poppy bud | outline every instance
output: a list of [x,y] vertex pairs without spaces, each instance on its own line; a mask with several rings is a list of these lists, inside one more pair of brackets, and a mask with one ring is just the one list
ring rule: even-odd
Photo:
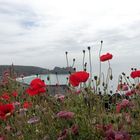
[[50,79],[49,75],[47,78],[48,82]]
[[74,71],[76,71],[76,68],[73,68]]
[[97,76],[94,76],[94,79],[97,80]]
[[135,85],[136,84],[132,84],[133,88]]
[[125,76],[125,73],[123,71],[122,74],[123,75]]
[[113,78],[113,75],[110,75],[110,80],[114,79]]
[[88,50],[90,50],[90,46],[88,46]]
[[113,92],[111,89],[110,91],[111,95]]

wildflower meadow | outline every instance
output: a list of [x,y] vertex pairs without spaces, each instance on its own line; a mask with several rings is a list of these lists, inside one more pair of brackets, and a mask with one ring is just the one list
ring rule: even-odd
[[[111,63],[114,56],[113,54],[109,53],[102,54],[103,40],[101,43],[99,54],[99,75],[95,75],[92,73],[91,48],[87,47],[87,54],[85,50],[83,50],[83,62],[82,69],[78,71],[74,68],[75,58],[72,65],[74,72],[69,72],[67,88],[68,87],[67,93],[63,94],[59,93],[54,96],[48,93],[49,85],[46,85],[44,81],[38,77],[32,80],[30,84],[26,87],[22,82],[18,82],[15,76],[11,75],[8,71],[4,71],[0,86],[0,140],[140,140],[140,84],[139,80],[140,76],[140,70],[133,68],[130,74],[122,73],[117,77],[113,77]],[[119,79],[116,89],[116,92],[110,92],[109,83],[113,78]],[[108,65],[107,74],[102,71],[102,63],[106,63]],[[67,67],[69,71],[69,53],[65,52]],[[89,61],[85,63],[85,56],[88,55]],[[87,65],[91,68],[87,69]],[[24,79],[23,74],[22,77]]]

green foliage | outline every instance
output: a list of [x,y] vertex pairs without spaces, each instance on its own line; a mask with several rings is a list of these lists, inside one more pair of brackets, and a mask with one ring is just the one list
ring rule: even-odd
[[[140,99],[139,95],[137,95],[131,99],[135,105],[132,109],[128,109],[128,112],[131,116],[131,121],[129,124],[124,118],[125,112],[120,113],[116,113],[116,105],[112,103],[110,108],[108,111],[105,107],[104,104],[109,102],[109,99],[107,95],[102,96],[102,97],[92,92],[90,88],[82,91],[78,95],[71,91],[71,93],[66,93],[64,101],[58,100],[52,96],[47,94],[48,93],[38,95],[33,97],[25,96],[23,99],[24,87],[15,82],[10,81],[7,87],[1,88],[0,95],[4,92],[12,93],[15,89],[19,93],[18,97],[11,100],[12,102],[17,101],[22,104],[24,101],[28,101],[32,102],[32,106],[22,113],[20,110],[22,107],[22,105],[15,109],[14,113],[4,121],[5,120],[0,120],[0,131],[1,136],[5,136],[7,140],[15,140],[13,139],[28,140],[32,139],[37,140],[56,140],[60,134],[66,128],[68,132],[66,140],[98,140],[103,139],[105,133],[101,130],[97,129],[97,125],[104,125],[111,124],[115,130],[118,130],[121,124],[123,124],[123,129],[131,134],[133,140],[138,139],[139,136],[138,131],[140,127],[140,110],[139,112],[140,104]],[[66,119],[58,118],[56,114],[60,111],[69,111],[74,112],[74,118],[70,119]],[[76,135],[72,134],[71,128],[74,124],[78,125],[78,134]],[[38,117],[39,121],[35,123],[29,124],[28,120],[33,117]],[[5,127],[10,126],[10,130]]]

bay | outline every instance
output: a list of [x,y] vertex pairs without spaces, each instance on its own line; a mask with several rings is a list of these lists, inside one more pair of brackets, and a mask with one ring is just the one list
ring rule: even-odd
[[[22,82],[27,84],[31,84],[29,83],[34,79],[38,77],[39,78],[43,80],[44,80],[44,82],[48,85],[56,85],[57,84],[62,85],[66,85],[68,83],[67,78],[69,75],[67,74],[56,74],[58,75],[54,74],[48,74],[50,75],[46,74],[44,75],[40,75],[36,76],[38,75],[33,75],[22,78],[17,78],[17,81]],[[48,79],[49,76],[49,81]]]

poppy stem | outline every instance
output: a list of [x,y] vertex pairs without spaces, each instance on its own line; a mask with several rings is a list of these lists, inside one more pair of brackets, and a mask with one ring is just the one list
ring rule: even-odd
[[101,44],[99,52],[99,64],[100,62],[99,67],[99,83],[100,85],[101,72],[101,63],[100,59],[102,48],[103,41],[101,39]]
[[106,89],[108,89],[109,81],[110,77],[112,77],[112,70],[110,66],[110,61],[108,61],[109,67],[107,72],[106,83]]
[[73,58],[73,63],[71,67],[73,68],[75,63],[75,58]]
[[51,85],[50,73],[49,75],[48,73],[47,80],[49,81],[49,85]]
[[92,80],[93,90],[95,93],[95,87],[94,80]]
[[106,83],[106,91],[108,88],[109,81],[110,71],[110,67],[109,67],[107,72]]
[[120,82],[121,85],[122,83],[122,75],[119,75],[118,78],[118,86]]
[[67,77],[66,77],[66,84],[67,86],[69,82],[69,78]]
[[132,83],[129,78],[128,80],[131,85],[132,87],[133,85]]
[[111,68],[110,65],[110,61],[108,59],[109,68]]
[[87,69],[87,62],[85,62],[84,67],[84,71],[88,70]]
[[103,84],[104,82],[104,78],[105,80],[104,76],[105,78],[103,71],[101,74],[101,79],[103,76]]
[[24,78],[22,76],[22,83],[24,83]]
[[129,82],[128,81],[126,77],[126,75],[123,75],[123,77],[128,85],[129,87],[130,89],[130,87],[129,83],[130,82],[131,86],[132,84],[130,80]]
[[65,52],[66,55],[67,67],[69,67],[68,55],[68,52]]
[[56,75],[57,84],[59,85],[59,81],[57,72],[55,73]]
[[101,39],[101,44],[99,52],[99,59],[101,55],[101,54],[103,41]]
[[85,50],[83,50],[83,72],[85,69],[85,61],[84,63],[85,59]]
[[89,85],[91,84],[92,76],[92,66],[91,57],[90,46],[88,47],[89,53],[89,60],[90,68],[90,72]]

